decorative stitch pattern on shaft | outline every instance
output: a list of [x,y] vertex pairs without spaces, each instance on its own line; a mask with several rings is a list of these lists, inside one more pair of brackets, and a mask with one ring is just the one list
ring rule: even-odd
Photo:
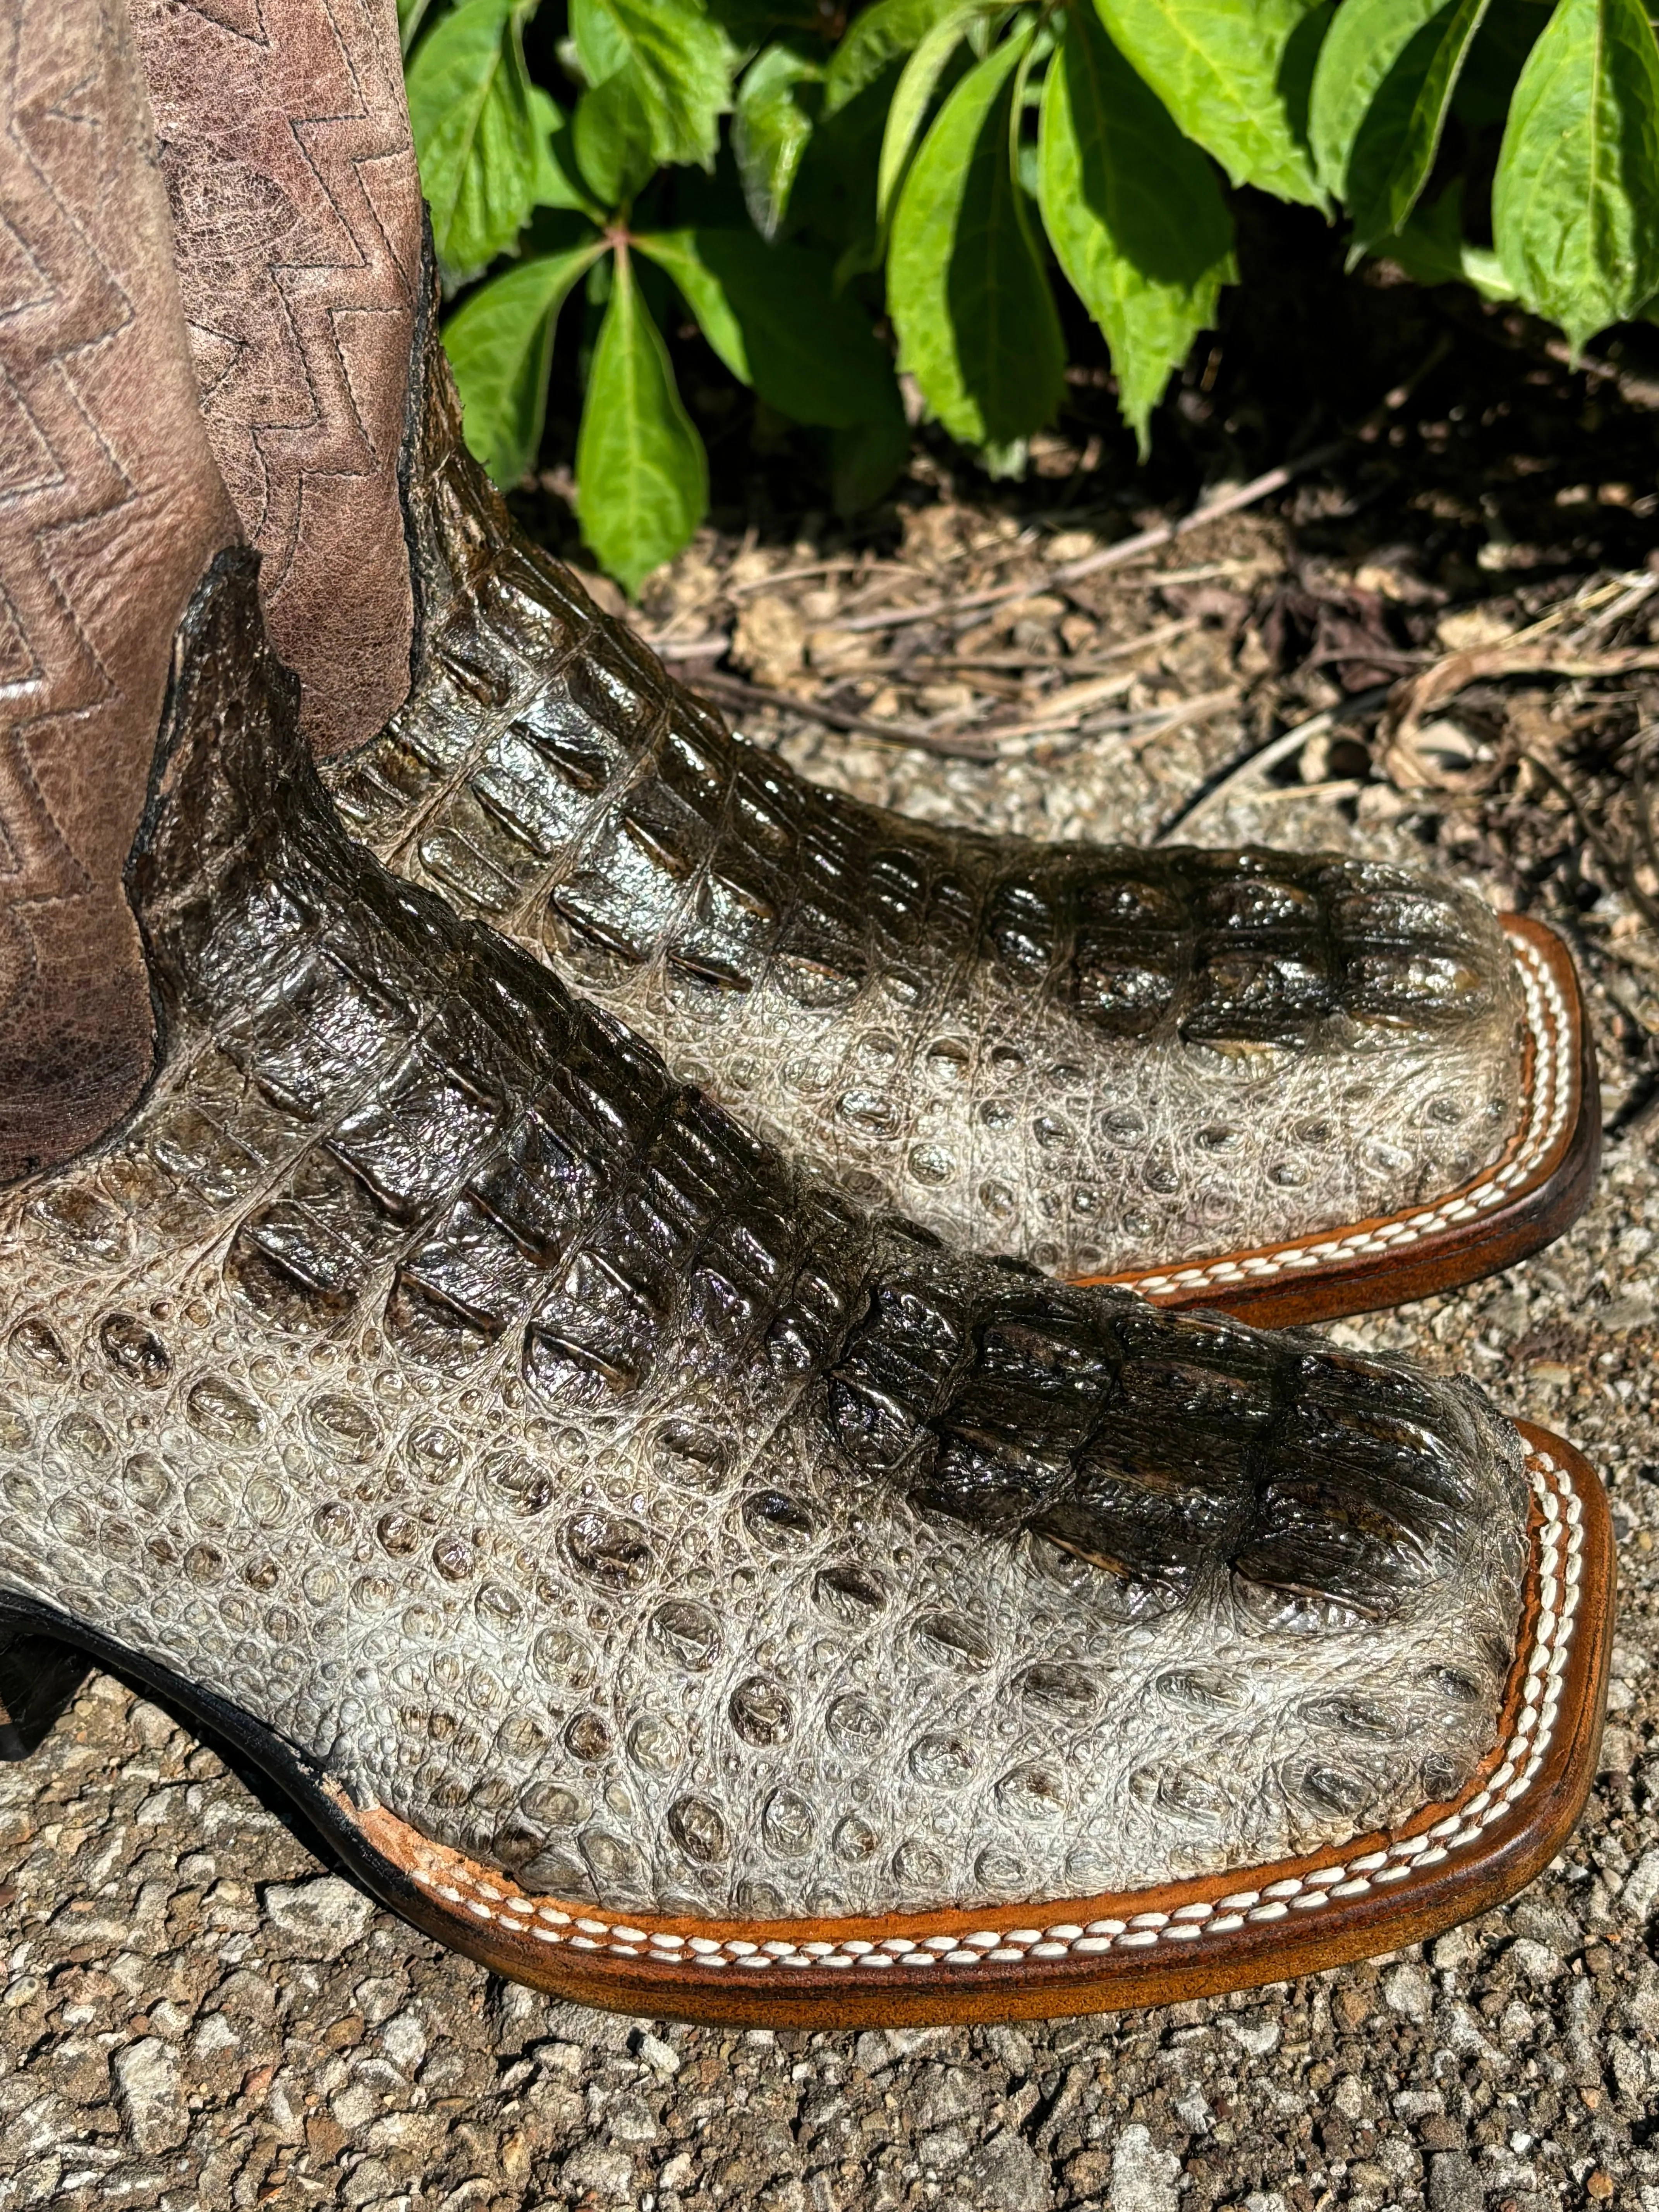
[[422,209],[403,91],[396,15],[389,0],[252,0],[234,12],[180,0],[128,0],[159,131],[179,275],[208,435],[247,538],[263,554],[262,596],[271,639],[303,681],[302,723],[324,750],[364,741],[401,702],[408,691],[414,605],[398,483],[421,260]]
[[0,301],[0,1182],[64,1158],[102,1133],[131,1105],[150,1072],[154,1042],[150,1000],[120,874],[142,812],[173,628],[210,556],[234,532],[201,430],[180,326],[155,161],[120,0],[18,0],[0,15],[0,232],[7,242],[5,298]]

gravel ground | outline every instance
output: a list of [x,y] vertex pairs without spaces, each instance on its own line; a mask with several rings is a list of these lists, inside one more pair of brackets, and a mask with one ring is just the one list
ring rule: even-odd
[[[1224,2001],[1042,2027],[822,2034],[717,2032],[594,2014],[506,1985],[402,1926],[333,1870],[257,1784],[119,1681],[95,1674],[34,1760],[0,1773],[0,2207],[346,2205],[409,2212],[634,2205],[641,2212],[880,2212],[903,2205],[1010,2212],[1110,2206],[1113,2212],[1304,2212],[1659,2205],[1659,1981],[1649,1921],[1659,1902],[1659,1488],[1651,1412],[1659,1324],[1659,1163],[1653,1155],[1659,942],[1559,793],[1515,777],[1489,801],[1411,799],[1328,746],[1209,811],[1200,834],[1424,856],[1570,927],[1589,981],[1612,1127],[1601,1189],[1586,1218],[1552,1251],[1492,1284],[1335,1328],[1341,1341],[1406,1348],[1437,1367],[1473,1373],[1505,1408],[1565,1431],[1592,1455],[1609,1483],[1621,1552],[1621,1622],[1601,1777],[1575,1844],[1520,1900],[1418,1951]],[[1195,617],[1139,678],[1130,708],[1238,688],[1238,706],[1133,746],[1111,731],[987,767],[902,750],[769,711],[747,726],[822,778],[929,813],[1057,835],[1148,835],[1275,729],[1345,695],[1308,666],[1273,691],[1261,609],[1291,586],[1423,609],[1415,637],[1451,644],[1445,574],[1425,601],[1400,550],[1328,549],[1312,575],[1294,509],[1220,523],[1092,597],[1010,609],[1010,635],[1036,660],[1069,605],[1085,649]],[[802,564],[803,549],[708,539],[647,603],[655,624],[742,621],[718,586]],[[749,637],[748,673],[807,683],[822,578],[760,594],[801,619]],[[1521,580],[1471,573],[1475,592],[1502,583],[1522,595],[1474,610],[1499,629],[1535,613]],[[1586,725],[1584,698],[1568,685],[1552,708],[1564,731]],[[986,544],[1010,533],[1006,510],[982,517]]]

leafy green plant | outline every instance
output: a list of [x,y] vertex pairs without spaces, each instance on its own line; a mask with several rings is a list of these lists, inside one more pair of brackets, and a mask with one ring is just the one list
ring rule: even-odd
[[1561,327],[1575,349],[1659,295],[1659,48],[1642,0],[399,0],[411,120],[447,293],[457,302],[444,328],[473,450],[501,484],[516,483],[540,450],[556,344],[574,351],[585,392],[574,461],[580,522],[593,553],[629,590],[685,544],[708,507],[708,462],[662,334],[690,324],[765,416],[816,438],[838,504],[848,512],[880,496],[905,463],[910,433],[900,390],[994,472],[1014,471],[1063,398],[1069,292],[1105,340],[1122,415],[1146,457],[1156,408],[1237,274],[1231,197],[1254,188],[1346,224],[1352,259],[1385,255],[1413,277],[1515,300]]

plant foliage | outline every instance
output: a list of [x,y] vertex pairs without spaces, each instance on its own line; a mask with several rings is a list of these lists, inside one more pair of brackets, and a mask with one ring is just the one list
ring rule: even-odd
[[919,407],[994,471],[1015,470],[1062,399],[1067,349],[1093,321],[1109,352],[1121,410],[1145,458],[1158,404],[1237,274],[1231,194],[1249,186],[1344,224],[1352,259],[1385,254],[1419,283],[1462,282],[1557,323],[1576,349],[1659,295],[1659,49],[1643,0],[398,0],[411,120],[446,290],[456,302],[444,329],[472,448],[502,485],[518,481],[538,454],[556,345],[570,349],[585,388],[575,459],[580,522],[596,557],[630,589],[684,544],[707,510],[708,463],[663,335],[694,331],[767,415],[817,438],[837,503],[848,511],[882,495],[909,449],[900,374]]

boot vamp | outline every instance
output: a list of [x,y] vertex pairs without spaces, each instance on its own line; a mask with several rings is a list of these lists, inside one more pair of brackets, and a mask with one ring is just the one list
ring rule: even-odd
[[[147,1148],[55,1189],[57,1219],[5,1224],[29,1293],[10,1300],[0,1578],[236,1704],[370,1803],[542,1891],[645,1909],[823,1914],[1088,1894],[1269,1861],[1356,1834],[1457,1791],[1490,1747],[1518,1617],[1524,1512],[1501,1433],[1482,1410],[1434,1407],[1451,1448],[1423,1443],[1436,1420],[1376,1414],[1368,1377],[1319,1376],[1340,1406],[1296,1401],[1254,1453],[1224,1419],[1182,1420],[1180,1322],[1127,1360],[1090,1315],[1002,1309],[951,1269],[902,1282],[903,1295],[972,1326],[973,1364],[892,1465],[865,1449],[872,1382],[857,1351],[781,1412],[775,1362],[729,1352],[687,1320],[695,1278],[646,1378],[635,1380],[595,1305],[509,1330],[505,1345],[398,1340],[389,1272],[328,1335],[252,1309],[217,1253],[192,1263],[116,1195],[169,1145],[159,1116]],[[1013,1333],[1023,1346],[1116,1369],[1075,1405],[998,1386],[996,1338]],[[1249,1402],[1263,1382],[1252,1346],[1198,1346],[1203,1382]],[[124,1263],[88,1277],[61,1264],[64,1237],[123,1243]],[[607,1273],[598,1231],[571,1272]]]

